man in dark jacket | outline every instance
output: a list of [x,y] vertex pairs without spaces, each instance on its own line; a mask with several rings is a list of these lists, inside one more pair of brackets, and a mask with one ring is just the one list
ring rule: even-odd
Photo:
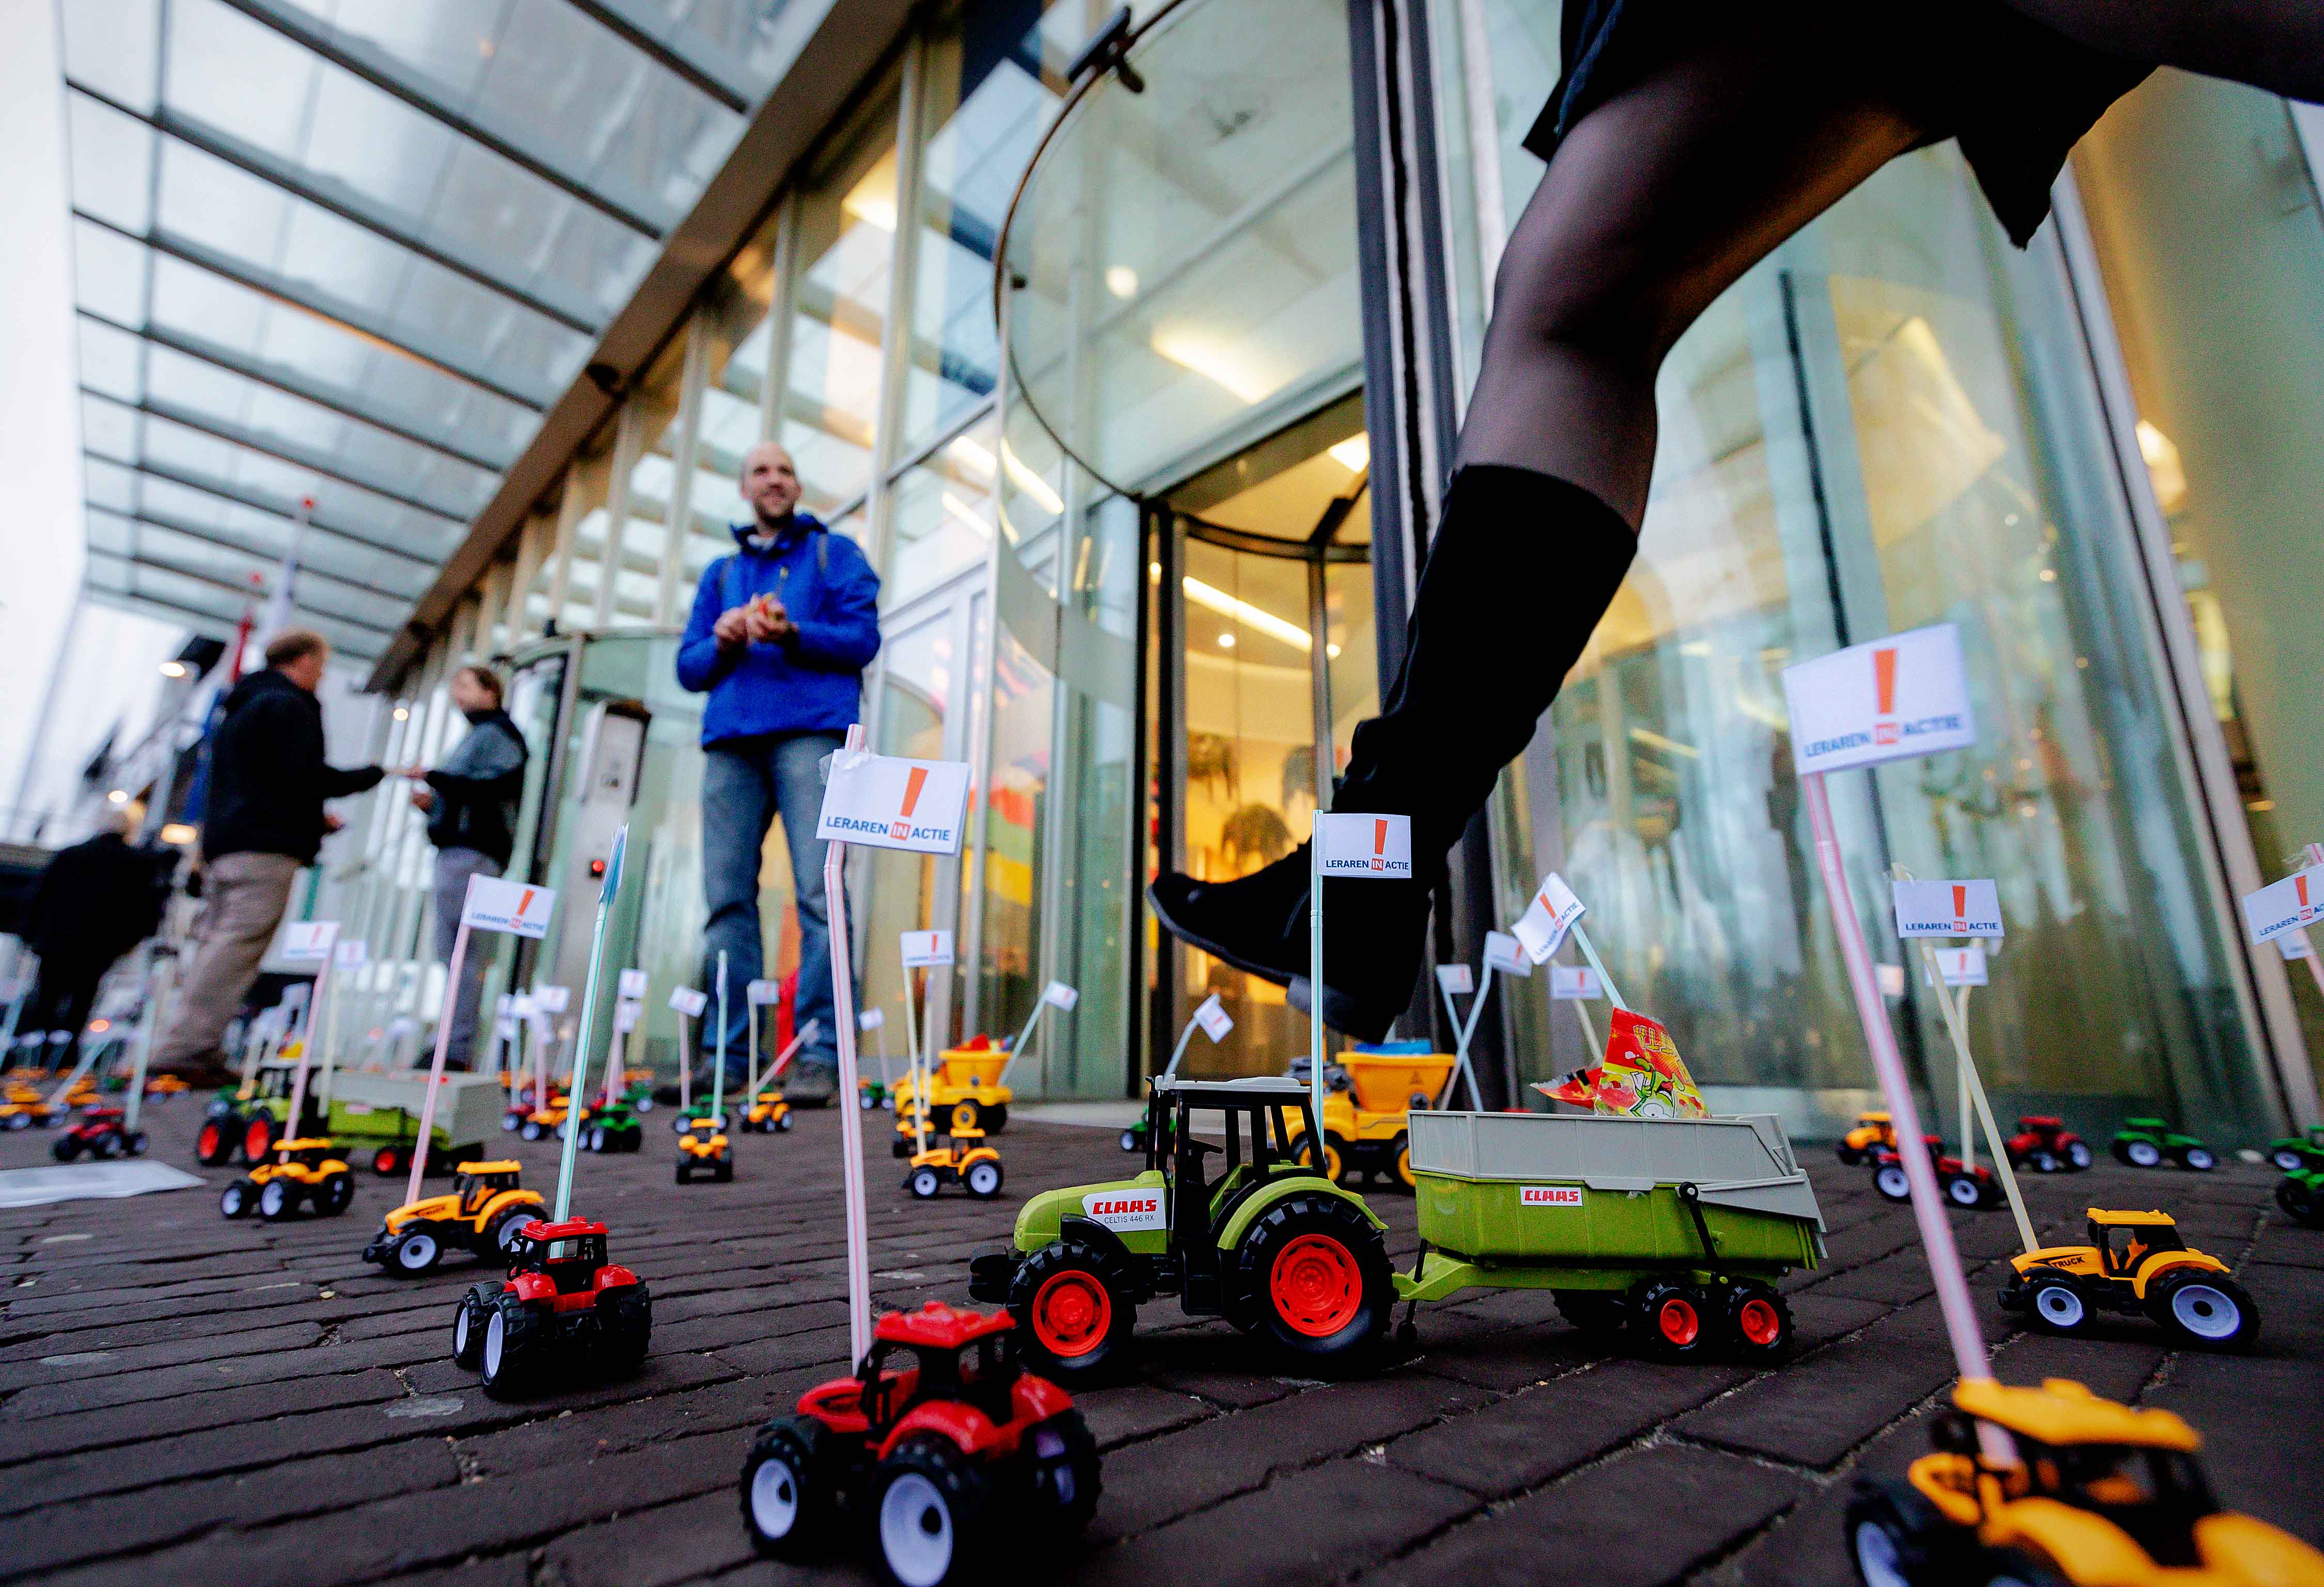
[[126,817],[116,811],[98,835],[57,852],[42,872],[29,907],[26,939],[40,958],[39,979],[18,1027],[23,1033],[48,1032],[51,1060],[66,1068],[77,1061],[79,1043],[101,980],[119,956],[152,935],[159,925],[168,882],[162,857],[125,842]]
[[[823,844],[815,836],[822,798],[818,765],[858,719],[863,670],[879,650],[878,577],[856,545],[796,508],[801,490],[792,460],[782,447],[765,441],[745,455],[740,485],[754,521],[733,529],[738,550],[710,564],[702,576],[675,668],[682,687],[711,696],[703,715],[703,870],[706,908],[705,986],[711,985],[719,950],[728,955],[730,1081],[741,1081],[746,1020],[755,1014],[739,990],[764,974],[758,884],[770,822],[780,813],[791,860],[800,936],[796,1022],[816,1021],[822,1036],[798,1055],[787,1094],[810,1105],[828,1101],[836,1089]],[[706,1020],[701,1038],[705,1051],[715,1050],[717,1033]]]
[[211,744],[207,805],[203,825],[204,906],[175,1019],[156,1048],[152,1067],[201,1085],[224,1084],[228,1077],[218,1044],[253,982],[284,914],[297,871],[316,860],[323,836],[343,824],[324,809],[324,801],[369,789],[383,778],[382,767],[340,770],[326,763],[321,707],[316,696],[329,654],[327,641],[312,631],[291,629],[275,637],[265,648],[266,669],[241,680],[228,695]]
[[[528,758],[527,745],[514,722],[503,708],[503,687],[496,673],[474,664],[456,672],[448,689],[451,701],[470,724],[470,730],[435,770],[410,765],[399,774],[423,784],[410,793],[413,805],[429,815],[428,835],[436,850],[432,900],[438,962],[448,964],[471,877],[500,877],[511,860]],[[446,1068],[465,1071],[469,1066],[483,984],[492,956],[472,943],[453,1008]]]

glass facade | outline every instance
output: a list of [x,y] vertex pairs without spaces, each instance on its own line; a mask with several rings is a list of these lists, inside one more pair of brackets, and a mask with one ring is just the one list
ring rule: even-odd
[[[408,687],[399,740],[441,736],[443,669],[468,651],[530,656],[519,687],[549,733],[571,734],[580,689],[650,702],[656,881],[640,924],[678,976],[700,929],[690,697],[669,696],[665,637],[733,518],[741,454],[764,435],[792,450],[812,509],[864,545],[882,572],[884,647],[864,707],[880,748],[973,763],[972,843],[957,860],[866,853],[850,880],[865,998],[902,1038],[899,930],[953,927],[960,961],[927,988],[936,1035],[1013,1031],[1051,976],[1083,992],[1018,1084],[1053,1094],[1119,1098],[1163,1060],[1193,1004],[1220,992],[1239,1033],[1189,1061],[1215,1074],[1275,1071],[1306,1041],[1278,991],[1161,939],[1137,899],[1157,868],[1239,875],[1288,849],[1380,695],[1380,625],[1402,597],[1373,573],[1406,530],[1372,521],[1373,414],[1358,204],[1364,121],[1352,97],[1348,12],[1311,0],[1186,0],[1133,46],[1144,91],[1068,83],[1063,69],[1103,17],[1080,0],[941,14],[857,100],[499,561]],[[1661,375],[1662,446],[1637,567],[1489,811],[1491,915],[1505,922],[1552,867],[1575,882],[1623,990],[1665,1022],[1722,1107],[1771,1107],[1809,1133],[1854,1112],[1871,1088],[1810,856],[1778,676],[1793,660],[1931,622],[1963,627],[1984,738],[1974,750],[1854,780],[1834,792],[1861,916],[1884,922],[1886,870],[2001,878],[2010,935],[1970,1021],[2002,1107],[2061,1107],[2089,1125],[2150,1110],[2237,1140],[2286,1112],[2266,983],[2236,938],[2199,734],[2225,725],[2269,872],[2306,831],[2255,820],[2299,798],[2281,669],[2257,678],[2246,659],[2285,630],[2214,528],[2276,511],[2211,459],[2206,417],[2229,398],[2125,338],[2163,498],[2220,711],[2190,728],[2123,477],[2084,277],[2054,228],[2012,250],[1949,144],[1904,158],[1751,272],[1684,338]],[[1541,167],[1516,143],[1556,75],[1557,5],[1542,0],[1434,0],[1425,10],[1432,108],[1434,223],[1451,281],[1450,338],[1431,349],[1456,409],[1471,383],[1494,260]],[[2172,217],[2136,212],[2084,172],[2116,312],[2135,320],[2141,291],[2175,301]],[[1516,1082],[1582,1063],[1582,1029],[1536,980],[1517,983],[1498,1013]],[[1916,975],[1896,1010],[1910,1062],[1944,1075],[1943,1035]],[[770,962],[783,962],[789,866],[774,835],[763,873]],[[368,872],[383,900],[420,877],[383,816]],[[2262,260],[2284,292],[2307,290],[2304,242]],[[2162,338],[2205,334],[2153,310]]]

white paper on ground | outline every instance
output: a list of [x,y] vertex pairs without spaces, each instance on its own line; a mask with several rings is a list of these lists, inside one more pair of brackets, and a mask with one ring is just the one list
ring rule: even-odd
[[148,1159],[0,1170],[0,1209],[76,1200],[115,1198],[202,1186],[204,1180],[169,1165]]
[[954,963],[952,934],[946,930],[908,931],[900,934],[901,962],[904,968],[921,968],[948,965]]
[[473,929],[493,930],[540,939],[546,935],[557,896],[554,890],[512,881],[479,875],[471,877],[463,909],[462,923]]
[[1553,999],[1562,1001],[1595,1001],[1605,997],[1602,983],[1594,968],[1584,966],[1554,965],[1551,966],[1550,992]]
[[1993,880],[1933,881],[1894,881],[1892,890],[1897,932],[1901,937],[1999,937],[2005,935],[1997,886]]
[[964,762],[914,761],[842,750],[832,756],[816,835],[820,839],[927,853],[956,853],[962,844],[970,768]]
[[1327,878],[1385,880],[1408,880],[1413,876],[1410,817],[1400,814],[1322,814],[1315,818],[1315,838],[1322,873]]
[[1800,774],[1836,771],[1968,747],[1977,739],[1957,624],[1943,623],[1900,633],[1793,665],[1783,672],[1795,766]]

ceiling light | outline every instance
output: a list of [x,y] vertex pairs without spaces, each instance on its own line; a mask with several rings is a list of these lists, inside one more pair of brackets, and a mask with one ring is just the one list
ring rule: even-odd
[[1222,632],[1217,638],[1217,643],[1221,648],[1232,649],[1236,642],[1235,635],[1231,632]]
[[198,835],[197,828],[188,823],[167,823],[161,827],[159,835],[161,841],[165,844],[175,846],[189,844],[194,842]]
[[945,449],[947,453],[985,481],[991,481],[997,467],[997,461],[991,451],[970,437],[963,434],[948,443]]
[[1139,290],[1139,279],[1135,270],[1126,265],[1118,264],[1106,269],[1103,280],[1108,290],[1115,298],[1126,300],[1134,296]]
[[1338,643],[1327,643],[1327,659],[1338,659],[1342,653],[1342,648]]
[[396,706],[392,713],[393,721],[401,722],[408,720],[410,714],[408,707],[401,706]]
[[1304,651],[1312,650],[1312,639],[1307,631],[1190,576],[1182,579],[1185,595],[1195,604],[1229,617]]
[[1286,383],[1286,379],[1263,366],[1255,356],[1256,349],[1245,342],[1215,338],[1200,331],[1176,327],[1157,328],[1148,343],[1154,352],[1213,382],[1247,405],[1255,404],[1273,394]]
[[1360,433],[1328,447],[1328,454],[1352,473],[1362,473],[1367,469],[1370,459],[1369,437]]
[[1009,478],[1022,493],[1030,497],[1052,516],[1063,514],[1065,504],[1056,489],[1043,477],[1022,462],[1009,443],[1003,440],[1001,447],[1001,465]]
[[842,200],[842,210],[852,217],[892,234],[898,223],[895,158],[892,150],[872,167]]
[[175,660],[161,662],[159,671],[165,677],[172,678],[181,678],[187,676],[189,669],[184,662]]
[[109,791],[106,797],[109,803],[117,806],[127,804],[130,796],[125,789],[115,789]]

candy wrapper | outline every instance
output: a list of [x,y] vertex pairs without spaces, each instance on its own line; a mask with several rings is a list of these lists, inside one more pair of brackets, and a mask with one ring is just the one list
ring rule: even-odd
[[1589,1107],[1600,1113],[1646,1118],[1692,1118],[1707,1116],[1707,1107],[1667,1031],[1658,1022],[1628,1010],[1615,1010],[1602,1062],[1535,1088],[1553,1100]]

